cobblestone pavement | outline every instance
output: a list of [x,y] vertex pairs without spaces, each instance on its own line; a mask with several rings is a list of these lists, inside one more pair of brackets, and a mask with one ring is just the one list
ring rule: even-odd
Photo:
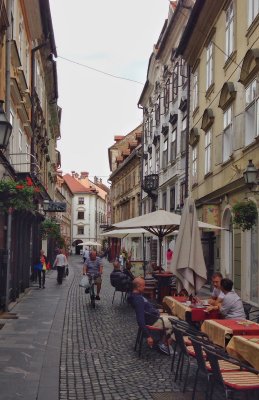
[[[126,304],[120,304],[120,294],[116,293],[114,304],[112,305],[113,289],[110,284],[109,277],[112,268],[111,264],[105,262],[103,281],[101,296],[101,301],[96,302],[96,308],[92,309],[89,304],[89,296],[84,293],[84,289],[79,287],[79,283],[82,276],[82,264],[79,260],[74,265],[74,278],[71,284],[67,301],[61,350],[60,379],[60,400],[77,400],[90,399],[99,400],[104,399],[123,400],[146,399],[190,399],[193,380],[191,376],[187,393],[182,394],[178,385],[174,383],[170,370],[171,358],[154,349],[149,349],[143,346],[143,354],[140,359],[134,351],[134,345],[137,329],[134,310]],[[198,393],[196,399],[205,398]]]

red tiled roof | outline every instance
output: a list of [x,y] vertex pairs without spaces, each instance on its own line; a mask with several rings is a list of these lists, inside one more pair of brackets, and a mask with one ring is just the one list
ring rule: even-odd
[[63,177],[64,180],[67,184],[72,193],[88,193],[95,192],[95,189],[93,188],[88,188],[83,185],[74,178],[69,174],[65,174]]

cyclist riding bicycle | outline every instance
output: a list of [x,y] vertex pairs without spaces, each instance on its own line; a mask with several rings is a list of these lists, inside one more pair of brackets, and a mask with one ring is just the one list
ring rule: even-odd
[[103,271],[103,266],[100,258],[98,257],[97,256],[96,251],[91,251],[88,259],[85,260],[85,263],[83,267],[83,274],[85,275],[89,275],[94,276],[94,283],[96,284],[97,290],[97,294],[95,298],[96,300],[100,300],[100,292],[101,288],[102,280],[101,276]]

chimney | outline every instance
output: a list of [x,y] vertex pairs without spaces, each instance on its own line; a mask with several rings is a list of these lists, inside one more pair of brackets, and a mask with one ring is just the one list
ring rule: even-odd
[[75,175],[75,171],[71,171],[72,176],[74,179]]
[[80,180],[81,179],[83,179],[88,178],[89,174],[89,172],[81,172]]
[[97,184],[98,184],[98,177],[96,176],[94,176],[94,183]]

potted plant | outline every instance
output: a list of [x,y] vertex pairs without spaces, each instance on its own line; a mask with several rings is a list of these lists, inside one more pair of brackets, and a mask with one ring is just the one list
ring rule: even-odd
[[40,230],[41,229],[42,236],[44,239],[49,238],[58,239],[61,237],[60,232],[60,226],[54,219],[46,218],[41,224]]
[[258,213],[256,205],[253,201],[249,200],[245,200],[247,201],[242,201],[235,204],[232,209],[233,211],[234,216],[233,221],[238,227],[242,229],[242,231],[249,230],[256,224],[258,216]]
[[36,206],[34,202],[35,194],[41,190],[38,187],[34,185],[30,177],[27,177],[26,180],[18,181],[18,182],[11,179],[5,180],[0,180],[0,208],[6,212],[10,207],[16,210],[34,210]]

